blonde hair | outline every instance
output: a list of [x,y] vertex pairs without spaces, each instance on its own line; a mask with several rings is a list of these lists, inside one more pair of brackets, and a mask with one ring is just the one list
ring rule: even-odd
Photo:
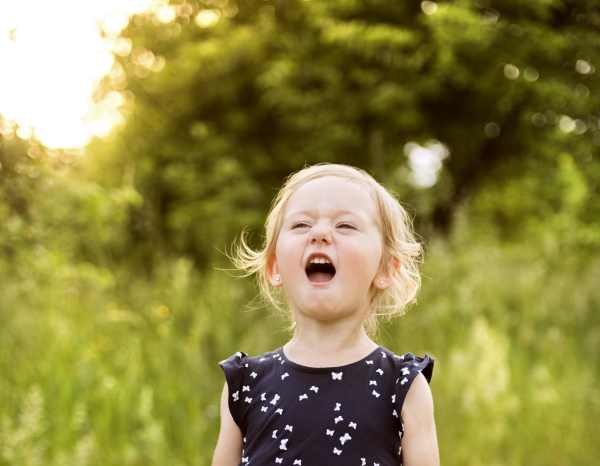
[[232,259],[236,267],[244,271],[244,277],[256,273],[256,278],[260,291],[261,302],[270,303],[290,320],[293,328],[294,318],[289,300],[282,288],[271,288],[268,278],[268,268],[269,260],[275,250],[282,223],[282,219],[288,200],[295,191],[309,181],[326,176],[334,176],[357,183],[368,191],[377,206],[378,214],[378,226],[383,238],[383,251],[381,265],[394,282],[385,290],[375,289],[364,322],[365,328],[370,335],[375,333],[381,320],[388,321],[394,317],[403,314],[410,303],[414,302],[421,284],[420,269],[423,249],[412,230],[412,223],[408,214],[396,198],[396,194],[384,187],[365,171],[357,168],[345,165],[323,163],[307,167],[289,176],[273,201],[265,224],[266,234],[262,246],[256,251],[248,245],[247,232],[244,230],[234,245]]

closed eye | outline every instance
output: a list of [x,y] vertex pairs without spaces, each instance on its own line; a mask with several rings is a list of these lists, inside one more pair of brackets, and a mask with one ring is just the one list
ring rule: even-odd
[[310,226],[306,223],[302,222],[298,222],[292,226],[292,229],[301,228],[309,227]]
[[337,228],[351,229],[355,229],[357,228],[353,225],[348,223],[342,223],[337,225]]

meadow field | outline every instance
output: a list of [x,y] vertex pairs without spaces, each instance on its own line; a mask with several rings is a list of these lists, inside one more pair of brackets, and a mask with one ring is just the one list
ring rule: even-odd
[[[152,277],[139,277],[124,269],[110,271],[85,264],[75,271],[54,263],[51,255],[42,250],[36,252],[36,269],[1,270],[0,331],[0,465],[210,465],[219,427],[219,397],[225,379],[217,363],[240,349],[254,356],[283,345],[290,336],[283,320],[266,309],[248,310],[255,291],[250,281],[217,269],[200,275],[186,258],[167,261]],[[598,465],[600,446],[596,440],[600,403],[598,360],[600,349],[600,260],[575,251],[543,250],[534,245],[476,241],[456,233],[453,238],[432,240],[428,246],[422,291],[418,303],[392,325],[382,328],[376,340],[397,353],[429,354],[436,358],[432,388],[442,463],[446,465]]]

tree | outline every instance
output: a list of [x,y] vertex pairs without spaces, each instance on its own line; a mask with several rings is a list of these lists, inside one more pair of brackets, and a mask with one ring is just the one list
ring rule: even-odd
[[[285,176],[307,164],[322,162],[345,163],[367,169],[411,204],[416,204],[419,226],[447,230],[456,206],[484,191],[497,193],[478,205],[478,211],[504,231],[519,230],[513,223],[522,213],[537,215],[562,209],[554,189],[544,189],[544,181],[552,179],[561,165],[570,164],[587,194],[599,181],[600,171],[594,143],[600,144],[597,77],[600,14],[593,2],[499,1],[479,0],[448,3],[383,2],[378,0],[292,1],[243,1],[208,0],[204,3],[174,3],[153,14],[134,17],[120,40],[131,41],[131,53],[117,59],[104,91],[127,88],[130,114],[125,129],[112,141],[91,146],[99,171],[118,179],[110,164],[135,164],[137,187],[146,200],[138,214],[137,238],[151,238],[152,246],[191,255],[203,264],[215,257],[211,244],[224,248],[245,225],[258,232],[271,199]],[[432,139],[443,142],[451,151],[436,185],[428,189],[411,185],[405,143],[423,144]],[[515,216],[502,215],[503,191],[512,195],[510,184],[516,179],[531,180],[530,205]],[[582,222],[593,222],[600,207],[596,200],[590,210],[580,209]]]

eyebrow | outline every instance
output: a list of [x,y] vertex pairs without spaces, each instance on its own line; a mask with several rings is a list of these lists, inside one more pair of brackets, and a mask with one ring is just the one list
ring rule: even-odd
[[[347,210],[340,210],[333,212],[333,217],[338,217],[344,215],[355,215],[362,219],[364,219],[363,215],[359,214],[359,213]],[[312,216],[314,212],[307,210],[304,210],[300,211],[294,211],[289,213],[286,217],[292,216],[295,215],[303,215]]]

